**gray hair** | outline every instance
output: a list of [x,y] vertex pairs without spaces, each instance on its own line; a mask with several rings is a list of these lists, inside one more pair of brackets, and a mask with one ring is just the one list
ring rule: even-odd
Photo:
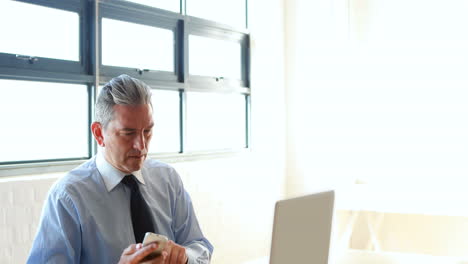
[[124,74],[121,75],[110,80],[101,90],[97,99],[95,107],[95,121],[100,123],[105,129],[113,117],[114,111],[113,106],[117,104],[124,105],[136,105],[149,104],[152,108],[151,97],[151,88],[141,81]]

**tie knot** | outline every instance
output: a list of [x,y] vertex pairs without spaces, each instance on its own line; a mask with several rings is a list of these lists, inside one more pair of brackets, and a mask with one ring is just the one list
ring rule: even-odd
[[138,184],[136,179],[134,175],[130,174],[131,175],[127,175],[122,179],[122,183],[124,184],[131,189],[134,190],[138,188]]

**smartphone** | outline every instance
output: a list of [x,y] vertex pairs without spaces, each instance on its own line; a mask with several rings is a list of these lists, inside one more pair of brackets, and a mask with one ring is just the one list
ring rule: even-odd
[[158,248],[154,251],[145,257],[142,261],[146,261],[159,257],[164,249],[168,241],[168,239],[166,236],[157,234],[151,232],[147,232],[145,235],[142,245],[144,246],[148,245],[152,243],[156,243],[158,244]]

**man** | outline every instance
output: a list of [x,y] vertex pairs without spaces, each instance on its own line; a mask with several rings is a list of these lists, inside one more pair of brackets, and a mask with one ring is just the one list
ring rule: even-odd
[[160,256],[144,263],[182,264],[189,263],[209,263],[213,249],[212,245],[202,234],[189,196],[183,187],[180,177],[172,167],[154,160],[146,159],[154,125],[152,115],[151,90],[147,85],[124,74],[113,79],[104,86],[96,102],[95,122],[90,127],[100,149],[98,154],[63,177],[51,188],[44,206],[38,231],[27,263],[139,263],[157,248],[157,244],[142,246],[141,242],[145,232],[154,232],[168,237],[169,241]]

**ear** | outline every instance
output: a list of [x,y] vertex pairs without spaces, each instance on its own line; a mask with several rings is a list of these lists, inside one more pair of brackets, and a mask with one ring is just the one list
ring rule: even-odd
[[103,147],[105,146],[104,142],[103,129],[101,123],[97,122],[93,122],[91,126],[91,130],[95,139],[99,146]]

